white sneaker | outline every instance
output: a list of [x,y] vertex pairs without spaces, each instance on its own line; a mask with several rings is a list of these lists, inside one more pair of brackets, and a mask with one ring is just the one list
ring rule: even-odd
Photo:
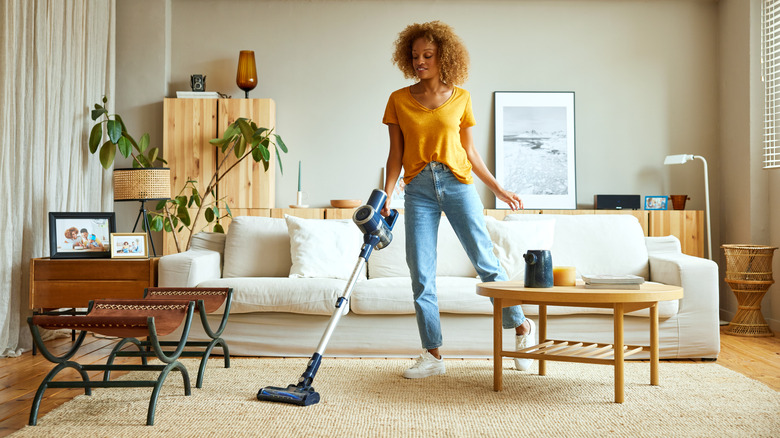
[[[530,326],[530,330],[524,335],[516,335],[516,351],[531,347],[538,343],[536,339],[537,335],[534,320],[528,319]],[[525,358],[514,358],[515,368],[520,371],[525,371],[529,369],[533,360]]]
[[443,359],[437,359],[427,351],[424,351],[417,359],[414,365],[408,369],[404,371],[403,376],[408,379],[423,378],[431,376],[444,374],[446,370]]

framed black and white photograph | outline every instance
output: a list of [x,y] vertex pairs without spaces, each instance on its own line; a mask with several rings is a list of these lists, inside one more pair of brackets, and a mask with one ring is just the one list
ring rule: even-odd
[[644,206],[645,210],[668,210],[668,196],[645,196],[645,204]]
[[51,259],[64,258],[107,258],[111,257],[109,240],[111,233],[115,232],[115,213],[92,212],[84,213],[60,212],[49,212],[49,219],[50,255]]
[[[495,110],[496,178],[505,189],[515,192],[521,197],[525,209],[576,209],[575,144],[575,119],[574,92],[494,92]],[[496,208],[510,208],[507,204],[496,198]]]
[[111,233],[110,240],[111,254],[111,258],[148,258],[149,254],[147,242],[147,233]]

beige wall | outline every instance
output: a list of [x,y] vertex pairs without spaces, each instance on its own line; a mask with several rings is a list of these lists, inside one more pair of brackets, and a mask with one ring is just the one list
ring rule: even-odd
[[[249,97],[271,97],[277,102],[277,128],[291,150],[284,158],[286,173],[277,176],[277,205],[295,203],[298,159],[303,162],[302,185],[311,206],[326,206],[331,198],[365,198],[371,189],[380,185],[388,141],[381,118],[389,92],[409,84],[388,60],[396,34],[408,23],[439,19],[452,25],[468,46],[472,60],[468,89],[474,101],[477,145],[489,167],[493,167],[493,91],[574,91],[576,95],[577,200],[580,208],[591,208],[594,194],[630,193],[644,195],[689,193],[689,208],[704,209],[703,169],[699,160],[682,166],[662,166],[666,154],[690,153],[704,156],[709,161],[714,251],[718,262],[721,242],[744,242],[759,237],[772,216],[756,207],[769,196],[767,176],[758,175],[746,145],[756,145],[750,126],[754,102],[750,100],[751,31],[750,0],[559,1],[453,0],[436,2],[402,1],[296,0],[292,1],[206,0],[118,0],[118,59],[126,60],[117,73],[117,110],[133,113],[129,118],[158,145],[162,138],[161,100],[179,90],[189,90],[190,74],[207,74],[206,89],[241,97],[244,93],[234,84],[238,50],[255,50],[260,84]],[[721,289],[725,317],[735,308],[729,289]],[[477,185],[487,208],[495,203],[486,187]],[[770,310],[774,321],[780,320],[780,302]]]

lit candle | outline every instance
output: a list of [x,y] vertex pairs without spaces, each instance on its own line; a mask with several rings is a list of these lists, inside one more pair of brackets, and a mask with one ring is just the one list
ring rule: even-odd
[[298,187],[297,191],[300,192],[301,190],[301,162],[299,159],[298,181]]

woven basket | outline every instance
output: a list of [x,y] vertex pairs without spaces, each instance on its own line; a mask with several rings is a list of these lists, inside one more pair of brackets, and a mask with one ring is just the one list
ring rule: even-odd
[[139,168],[137,169],[115,169],[113,174],[114,196],[114,201],[134,201],[151,200],[170,199],[171,195],[170,184],[170,168]]
[[777,247],[754,245],[722,245],[726,258],[726,275],[725,280],[733,291],[738,302],[738,310],[726,330],[728,334],[744,336],[773,336],[761,313],[761,301],[768,289],[774,282],[772,274],[772,262],[773,254]]

